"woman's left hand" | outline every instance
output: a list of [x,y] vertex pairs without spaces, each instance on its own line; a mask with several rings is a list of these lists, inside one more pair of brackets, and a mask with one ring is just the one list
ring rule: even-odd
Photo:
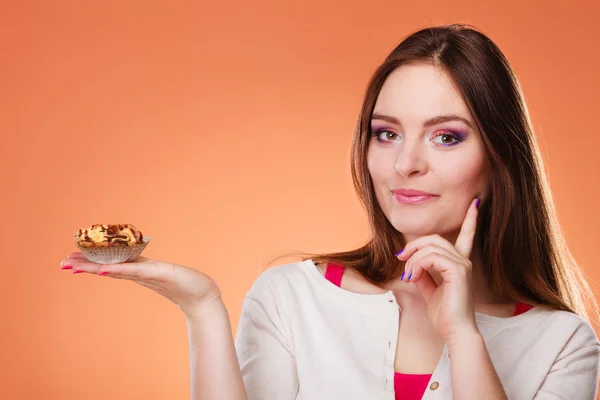
[[[477,225],[478,207],[479,200],[475,199],[471,204],[468,210],[455,245],[438,235],[424,236],[409,242],[398,258],[406,263],[402,281],[414,282],[427,304],[428,316],[447,344],[451,342],[463,333],[469,334],[478,330],[475,320],[475,311],[472,293],[472,265],[470,257]],[[438,286],[428,271],[432,268],[440,273],[443,280]]]

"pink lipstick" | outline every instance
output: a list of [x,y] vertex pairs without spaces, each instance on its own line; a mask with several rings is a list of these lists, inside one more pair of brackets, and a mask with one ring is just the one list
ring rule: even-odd
[[398,189],[396,190],[392,190],[392,195],[399,203],[415,205],[416,204],[422,204],[432,200],[440,196],[431,194],[426,192],[413,189]]

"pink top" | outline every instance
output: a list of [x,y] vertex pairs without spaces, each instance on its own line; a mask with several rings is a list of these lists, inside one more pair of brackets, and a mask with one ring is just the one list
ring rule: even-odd
[[[425,392],[432,375],[430,374],[403,374],[396,371],[394,377],[395,400],[420,400]],[[344,272],[344,267],[339,265],[328,263],[325,273],[325,278],[334,284],[339,287],[341,284],[342,277]],[[530,310],[533,306],[521,302],[517,302],[515,312],[515,316]]]

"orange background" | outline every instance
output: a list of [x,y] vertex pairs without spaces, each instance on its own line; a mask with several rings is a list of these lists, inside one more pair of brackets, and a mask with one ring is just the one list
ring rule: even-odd
[[219,1],[71,1],[3,1],[0,17],[0,154],[3,272],[0,302],[2,308],[0,397],[7,399],[189,399],[188,353],[185,320],[176,306],[153,292],[131,282],[61,271],[59,261],[76,249],[71,240],[78,228],[97,223],[133,223],[153,239],[144,255],[200,268],[220,282],[235,330],[244,294],[269,259],[290,251],[334,251],[359,247],[368,237],[368,224],[351,185],[349,162],[350,141],[366,84],[374,69],[405,35],[431,24],[458,22],[474,24],[490,36],[508,56],[522,84],[549,171],[560,220],[573,254],[592,278],[598,280],[597,245],[600,145],[596,121],[600,107],[598,2],[571,2],[563,9],[544,1],[510,1],[485,4],[480,1],[326,1]]

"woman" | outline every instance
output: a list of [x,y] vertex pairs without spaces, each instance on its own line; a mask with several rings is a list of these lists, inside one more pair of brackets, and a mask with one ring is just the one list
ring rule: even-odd
[[587,283],[569,253],[559,230],[538,149],[518,83],[505,57],[487,36],[463,24],[425,29],[408,36],[386,59],[369,82],[353,141],[352,170],[355,187],[367,211],[372,229],[372,239],[362,248],[342,253],[309,256],[300,261],[269,269],[259,277],[245,298],[234,348],[229,320],[216,283],[199,271],[170,263],[139,258],[138,262],[113,265],[90,264],[77,253],[62,261],[62,265],[86,272],[133,280],[154,290],[176,303],[187,317],[190,346],[193,399],[533,399],[595,399],[597,388],[600,345],[589,322],[583,299],[589,299],[595,314],[598,309]]

